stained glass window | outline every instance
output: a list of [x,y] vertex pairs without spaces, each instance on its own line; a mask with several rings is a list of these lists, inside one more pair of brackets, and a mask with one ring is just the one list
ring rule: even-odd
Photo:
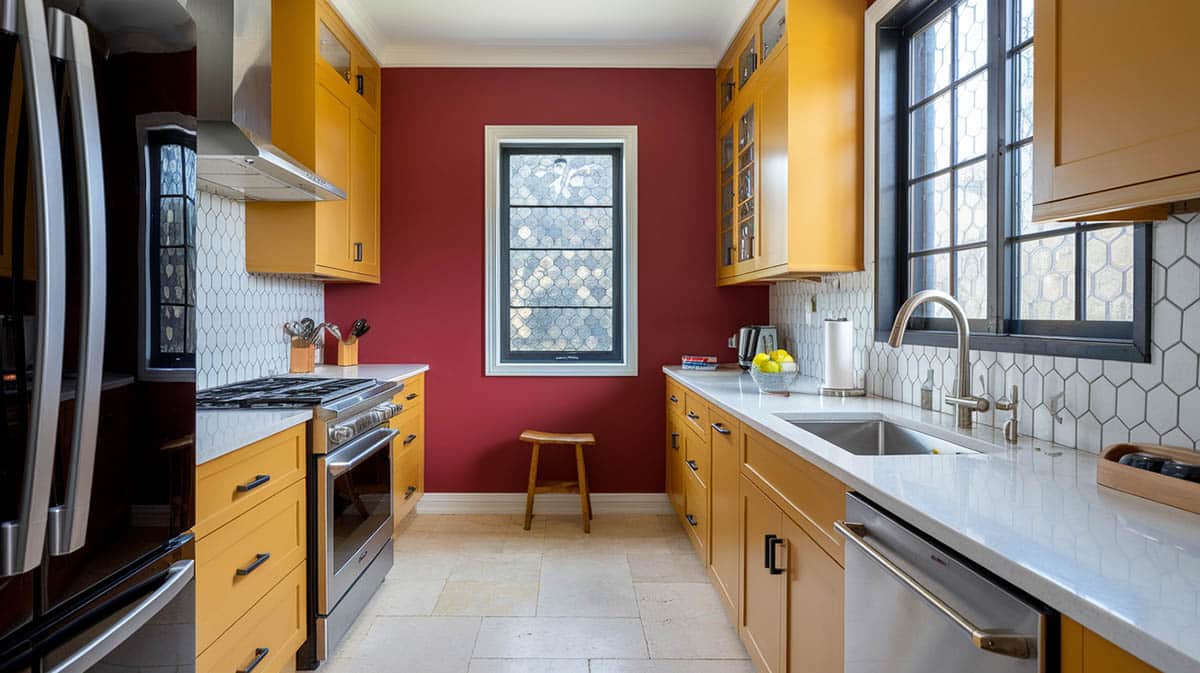
[[[896,32],[879,34],[881,96],[894,91],[894,98],[880,101],[880,118],[903,120],[895,129],[895,140],[881,136],[880,157],[894,152],[900,159],[894,173],[880,165],[881,233],[895,244],[896,254],[887,253],[884,268],[895,266],[895,282],[886,275],[889,307],[895,307],[916,290],[941,289],[957,297],[977,332],[990,335],[1137,341],[1146,339],[1149,309],[1145,300],[1149,261],[1149,224],[1120,222],[1033,222],[1033,128],[1034,0],[939,0],[901,5],[880,24]],[[910,327],[933,332],[950,330],[949,313],[940,306],[926,303]],[[998,349],[1030,350],[1029,346],[1008,346],[983,338]]]
[[196,286],[195,280],[196,228],[196,156],[192,136],[175,131],[160,131],[149,135],[148,158],[150,164],[149,209],[147,240],[147,268],[151,270],[148,327],[148,358],[150,367],[161,369],[194,367]]
[[622,155],[621,146],[590,145],[534,146],[503,145],[501,149],[500,209],[502,278],[508,281],[501,287],[502,362],[620,362],[622,355],[621,331]]

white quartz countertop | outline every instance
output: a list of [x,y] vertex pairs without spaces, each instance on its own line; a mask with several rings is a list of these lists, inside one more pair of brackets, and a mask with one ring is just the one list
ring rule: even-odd
[[[197,411],[196,422],[196,461],[197,465],[213,460],[291,427],[312,420],[312,409],[261,410],[257,409],[215,409]],[[351,367],[341,367],[330,365],[318,365],[311,376],[331,378],[369,378],[387,381],[399,381],[429,370],[428,364],[365,364]]]
[[[954,417],[879,398],[835,398],[819,396],[816,380],[800,380],[790,397],[760,395],[750,377],[735,367],[714,372],[684,371],[678,367],[663,367],[664,372],[756,430],[795,452],[925,533],[1154,666],[1169,673],[1200,671],[1200,516],[1096,485],[1096,456],[1025,437],[1014,447],[1004,444],[1000,431],[983,425],[965,433],[954,427]],[[837,417],[891,419],[986,453],[930,456],[855,456],[785,421]]]

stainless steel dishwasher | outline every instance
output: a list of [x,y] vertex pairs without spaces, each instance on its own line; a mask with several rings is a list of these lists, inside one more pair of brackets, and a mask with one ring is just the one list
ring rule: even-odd
[[835,525],[847,541],[845,559],[845,673],[1043,673],[1050,669],[1047,647],[1052,611],[1004,584],[855,494],[847,495],[846,520]]

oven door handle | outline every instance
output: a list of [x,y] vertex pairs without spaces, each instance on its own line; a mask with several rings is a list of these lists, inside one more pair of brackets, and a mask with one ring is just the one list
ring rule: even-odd
[[352,469],[379,451],[389,446],[394,438],[399,434],[399,430],[383,428],[379,428],[364,435],[360,439],[345,446],[336,452],[327,463],[326,469],[328,474],[334,478]]

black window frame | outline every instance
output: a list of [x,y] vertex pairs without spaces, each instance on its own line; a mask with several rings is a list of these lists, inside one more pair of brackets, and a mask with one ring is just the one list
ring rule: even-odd
[[[149,289],[149,305],[147,309],[147,322],[146,367],[151,370],[190,370],[196,367],[196,305],[186,303],[196,290],[196,249],[197,223],[193,220],[197,215],[195,192],[189,197],[187,186],[195,183],[195,176],[187,174],[186,160],[182,165],[184,192],[180,194],[162,194],[161,189],[161,147],[172,145],[196,151],[196,139],[194,134],[174,127],[147,130],[146,142],[148,186],[146,248]],[[165,247],[176,247],[184,250],[185,280],[185,344],[191,343],[192,349],[179,352],[166,352],[161,349],[161,313],[164,303],[162,299],[159,252]],[[184,244],[180,246],[161,246],[161,201],[165,198],[184,198]],[[187,206],[189,200],[193,206],[190,210]]]
[[[624,314],[625,307],[624,284],[625,225],[624,218],[624,144],[609,142],[583,143],[505,143],[500,145],[499,188],[499,224],[500,280],[496,296],[500,352],[499,364],[623,364],[625,355]],[[521,154],[608,155],[613,157],[613,201],[611,206],[549,204],[542,206],[519,205],[514,207],[595,208],[611,208],[613,212],[612,252],[613,256],[612,285],[612,307],[556,306],[532,308],[572,308],[608,309],[612,311],[613,348],[607,351],[514,351],[511,347],[511,310],[516,307],[511,306],[511,227],[510,162],[512,156]],[[564,248],[545,248],[566,251],[589,250],[605,250],[601,248]]]
[[[988,169],[988,203],[987,240],[989,316],[982,320],[972,320],[972,347],[979,350],[1138,362],[1150,361],[1152,223],[1100,222],[1065,223],[1051,231],[1014,235],[1015,200],[1019,197],[1008,165],[1018,148],[1032,143],[1032,139],[1007,140],[1015,137],[1009,57],[1036,41],[1036,28],[1032,39],[1010,46],[1008,37],[1014,29],[1009,11],[1010,0],[986,0],[988,16],[988,65],[989,116],[986,158]],[[900,306],[909,295],[909,109],[909,39],[961,0],[906,0],[893,9],[876,27],[876,128],[875,185],[876,202],[875,339],[884,343]],[[1071,233],[1075,235],[1076,320],[1022,320],[1017,315],[1017,246],[1019,242]],[[1086,233],[1100,229],[1133,225],[1133,316],[1131,321],[1081,321],[1086,302]],[[917,316],[910,321],[905,342],[918,345],[952,347],[957,343],[952,319]],[[951,112],[952,143],[957,115]],[[952,289],[957,269],[951,268]],[[951,29],[952,41],[957,39],[957,29]]]

